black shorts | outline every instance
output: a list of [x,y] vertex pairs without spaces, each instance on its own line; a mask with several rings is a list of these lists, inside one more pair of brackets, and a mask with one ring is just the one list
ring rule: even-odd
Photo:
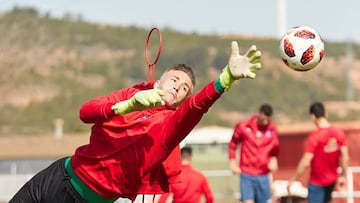
[[86,203],[85,199],[80,196],[76,191],[71,184],[69,175],[66,173],[65,166],[65,157],[54,162],[50,166],[43,170],[38,173],[27,182],[13,197],[8,203]]

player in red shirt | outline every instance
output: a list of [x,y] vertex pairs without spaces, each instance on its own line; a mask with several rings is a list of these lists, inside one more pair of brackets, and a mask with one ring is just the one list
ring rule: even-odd
[[[310,167],[310,179],[308,185],[308,203],[327,203],[331,201],[331,194],[337,182],[340,187],[344,185],[346,171],[348,164],[349,156],[346,144],[346,136],[342,130],[331,125],[327,119],[327,114],[324,105],[320,102],[314,102],[310,107],[310,117],[317,127],[317,129],[308,136],[305,146],[305,151],[299,163],[293,176],[289,181],[288,190],[290,191],[292,183],[302,175],[306,168]],[[341,166],[341,173],[338,175],[338,167]]]
[[176,184],[172,184],[170,188],[171,193],[166,193],[161,196],[158,203],[165,203],[172,195],[172,203],[185,203],[183,202],[192,203],[200,203],[201,197],[204,196],[206,203],[214,203],[214,197],[206,177],[199,171],[192,167],[192,147],[183,147],[181,150],[181,157],[182,161],[181,168],[181,183]]
[[253,45],[244,55],[240,55],[237,41],[232,41],[231,46],[231,54],[228,64],[216,80],[207,84],[197,93],[190,96],[195,84],[194,74],[189,66],[182,64],[178,64],[167,69],[158,81],[138,84],[132,87],[119,90],[108,95],[92,99],[85,103],[80,110],[80,117],[83,122],[92,124],[90,140],[89,144],[78,147],[72,156],[57,160],[47,168],[38,173],[23,186],[10,201],[10,203],[25,202],[60,203],[83,202],[98,203],[113,202],[120,197],[134,200],[137,194],[160,194],[169,191],[169,184],[179,181],[176,177],[180,174],[180,168],[172,167],[174,163],[180,166],[178,145],[196,125],[216,100],[220,98],[223,92],[229,89],[233,82],[242,78],[255,78],[255,72],[262,67],[259,61],[261,54]]
[[[228,152],[230,164],[230,168],[233,174],[240,174],[240,189],[241,201],[245,203],[263,203],[268,202],[271,198],[271,172],[276,170],[278,166],[277,162],[277,158],[279,151],[279,144],[277,128],[271,120],[272,112],[273,114],[272,106],[268,104],[261,105],[257,114],[257,115],[252,116],[249,120],[238,122],[234,128],[234,132],[229,145]],[[240,152],[240,163],[236,164],[236,149],[241,143]]]

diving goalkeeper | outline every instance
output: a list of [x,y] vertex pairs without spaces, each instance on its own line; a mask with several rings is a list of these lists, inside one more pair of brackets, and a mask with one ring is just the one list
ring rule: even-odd
[[9,203],[27,202],[58,203],[81,202],[98,203],[113,202],[120,197],[134,200],[137,194],[160,194],[169,191],[169,184],[177,181],[180,173],[180,156],[178,148],[179,144],[197,124],[217,99],[232,86],[234,81],[244,78],[255,78],[257,70],[261,69],[260,58],[261,52],[257,50],[256,46],[252,46],[244,55],[240,55],[237,42],[233,41],[231,45],[231,54],[228,64],[217,78],[206,85],[198,92],[192,95],[196,79],[190,66],[183,64],[177,64],[168,68],[162,75],[159,80],[145,83],[140,83],[128,88],[121,89],[110,94],[89,100],[80,108],[80,118],[83,122],[92,124],[89,144],[78,147],[72,156],[63,158],[56,161],[47,168],[39,172],[24,185],[11,199]]

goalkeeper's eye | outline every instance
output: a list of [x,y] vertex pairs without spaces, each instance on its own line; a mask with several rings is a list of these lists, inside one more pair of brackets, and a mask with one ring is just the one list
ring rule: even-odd
[[179,89],[180,90],[186,93],[188,93],[190,90],[189,86],[186,84],[182,84]]

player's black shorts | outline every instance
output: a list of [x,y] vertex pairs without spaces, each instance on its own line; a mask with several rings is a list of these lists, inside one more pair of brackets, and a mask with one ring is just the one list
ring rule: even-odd
[[9,202],[10,203],[61,203],[87,203],[76,191],[71,184],[69,175],[66,173],[65,166],[65,157],[56,161],[47,168],[43,170],[30,179],[14,196]]

